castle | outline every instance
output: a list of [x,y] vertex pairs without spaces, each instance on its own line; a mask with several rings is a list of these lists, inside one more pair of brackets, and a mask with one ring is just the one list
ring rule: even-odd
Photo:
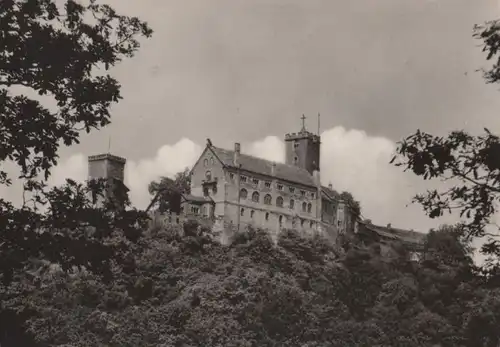
[[[268,230],[275,234],[283,229],[291,228],[308,233],[317,232],[335,237],[340,234],[357,232],[360,227],[364,234],[369,234],[376,238],[386,239],[408,237],[411,243],[418,243],[422,234],[399,229],[399,234],[391,232],[390,224],[386,227],[375,226],[369,222],[361,222],[355,212],[331,186],[322,186],[320,178],[320,159],[321,137],[306,130],[303,116],[300,132],[286,134],[284,139],[286,146],[285,163],[279,163],[243,154],[240,143],[235,143],[232,150],[215,147],[209,139],[202,153],[191,170],[191,194],[182,194],[180,215],[174,215],[174,222],[193,218],[218,223],[220,229],[241,229],[250,225]],[[109,154],[89,157],[89,178],[105,177],[114,181],[124,181],[125,159]],[[172,215],[168,215],[168,221],[172,222]]]

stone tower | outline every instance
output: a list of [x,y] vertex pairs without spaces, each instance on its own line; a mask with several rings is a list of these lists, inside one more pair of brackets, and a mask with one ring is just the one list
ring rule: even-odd
[[126,158],[119,157],[108,153],[106,154],[102,154],[90,156],[88,158],[88,179],[100,179],[102,178],[107,180],[109,188],[106,192],[106,198],[112,197],[114,189],[117,185],[124,185],[124,170],[126,162]]
[[305,125],[305,116],[302,116],[302,129],[297,133],[290,133],[285,135],[286,155],[286,164],[298,166],[305,169],[312,175],[315,170],[319,170],[320,164],[320,144],[321,146],[320,136],[307,131]]

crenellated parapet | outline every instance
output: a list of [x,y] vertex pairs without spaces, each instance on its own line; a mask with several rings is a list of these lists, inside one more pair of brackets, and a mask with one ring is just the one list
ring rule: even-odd
[[104,160],[109,160],[123,164],[126,164],[126,160],[125,158],[114,155],[107,153],[105,154],[103,154],[88,156],[88,162]]
[[303,139],[305,138],[310,139],[314,142],[320,142],[320,136],[312,133],[308,131],[302,131],[298,132],[290,133],[285,134],[285,140],[290,140],[290,141]]

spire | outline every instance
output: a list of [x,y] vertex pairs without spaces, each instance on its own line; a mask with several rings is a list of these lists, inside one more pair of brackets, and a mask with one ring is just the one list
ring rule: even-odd
[[302,127],[301,132],[306,132],[305,121],[306,118],[304,114],[303,114],[301,118],[302,120]]

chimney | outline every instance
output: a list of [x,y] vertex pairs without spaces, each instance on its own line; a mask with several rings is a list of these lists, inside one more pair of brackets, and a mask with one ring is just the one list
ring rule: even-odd
[[328,185],[328,188],[331,190],[333,190],[333,186],[330,182]]
[[274,176],[276,175],[276,163],[274,162],[272,162],[271,171],[271,176],[275,177]]
[[387,226],[388,229],[391,229],[391,223],[388,223]]
[[235,143],[234,146],[234,156],[233,161],[235,166],[237,166],[241,163],[240,162],[241,147],[240,143]]

